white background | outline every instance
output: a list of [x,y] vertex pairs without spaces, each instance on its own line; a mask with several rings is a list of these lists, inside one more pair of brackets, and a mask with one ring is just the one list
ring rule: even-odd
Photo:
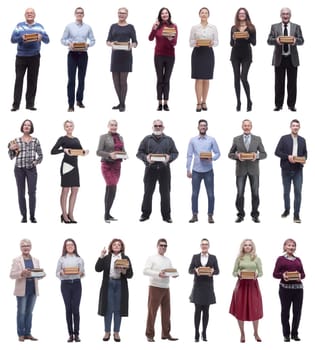
[[[315,167],[312,159],[313,95],[309,85],[313,80],[313,55],[310,36],[313,17],[309,7],[300,1],[225,1],[210,3],[198,0],[191,2],[178,0],[149,2],[131,1],[56,1],[52,2],[11,0],[2,6],[1,104],[2,130],[0,139],[2,168],[0,186],[2,200],[0,204],[2,240],[1,296],[0,300],[2,340],[10,350],[17,347],[16,327],[16,301],[12,294],[14,282],[8,278],[12,259],[19,254],[19,240],[26,237],[33,241],[32,254],[39,259],[48,276],[40,282],[40,294],[34,310],[33,335],[41,340],[37,343],[26,342],[25,346],[35,348],[66,348],[67,332],[63,302],[55,269],[65,239],[71,237],[76,240],[79,252],[86,264],[86,277],[82,280],[83,288],[81,307],[81,347],[92,346],[96,349],[103,349],[103,319],[97,315],[98,294],[102,276],[94,271],[94,265],[102,248],[114,237],[123,238],[127,252],[133,264],[134,278],[129,281],[130,297],[129,317],[123,319],[121,330],[122,345],[146,346],[145,332],[148,278],[142,272],[146,258],[156,252],[156,240],[165,236],[169,244],[167,254],[181,275],[171,282],[172,308],[172,335],[181,338],[176,344],[160,340],[160,320],[156,321],[156,342],[152,347],[162,346],[180,348],[187,344],[200,347],[207,344],[194,344],[193,306],[188,299],[194,277],[187,272],[192,255],[198,252],[200,239],[206,236],[211,242],[210,252],[217,256],[221,273],[215,279],[216,305],[211,306],[207,346],[239,346],[239,333],[236,320],[228,312],[235,281],[231,272],[241,241],[247,237],[253,239],[263,263],[264,275],[259,281],[263,298],[264,316],[260,323],[261,344],[255,343],[251,324],[246,324],[246,347],[273,346],[279,348],[283,346],[277,281],[271,277],[276,259],[281,254],[283,241],[290,236],[297,241],[297,256],[301,257],[306,272],[304,304],[300,329],[301,343],[293,345],[305,349],[313,342],[312,318],[314,309],[312,263],[313,186],[310,179]],[[144,136],[151,133],[152,121],[158,117],[164,121],[166,134],[173,137],[180,155],[172,165],[172,186],[171,199],[173,224],[164,223],[160,216],[158,187],[154,197],[153,213],[149,221],[140,224],[144,164],[135,157],[139,144]],[[280,21],[280,8],[288,5],[292,11],[292,21],[301,25],[306,44],[298,48],[301,62],[298,72],[297,114],[289,111],[274,112],[274,72],[271,62],[273,48],[266,43],[271,24]],[[10,112],[13,94],[16,45],[11,44],[9,39],[16,24],[24,19],[24,12],[27,7],[35,7],[38,22],[44,25],[52,41],[47,45],[43,44],[36,102],[37,112],[25,111],[24,95],[19,112]],[[241,120],[249,117],[253,123],[253,133],[262,137],[268,157],[260,163],[261,225],[250,221],[250,190],[246,188],[246,217],[243,223],[235,225],[235,162],[227,158],[233,137],[241,133]],[[21,224],[13,169],[15,164],[7,155],[7,143],[20,134],[20,124],[29,117],[35,125],[34,135],[40,139],[45,158],[38,167],[37,224]],[[199,117],[209,121],[209,134],[216,137],[222,156],[214,163],[216,200],[213,226],[207,223],[207,205],[204,187],[200,190],[199,223],[188,224],[191,214],[191,182],[186,176],[186,152],[189,139],[196,134]],[[292,216],[282,220],[280,215],[283,210],[282,189],[279,160],[273,153],[279,138],[289,132],[289,123],[294,117],[302,121],[300,134],[306,138],[310,157],[305,167],[301,213],[302,225],[293,224]],[[73,12],[78,5],[85,9],[84,21],[92,26],[97,44],[90,49],[84,102],[87,108],[67,114],[66,71],[67,48],[60,43],[64,27],[74,19]],[[205,5],[211,9],[209,22],[217,26],[220,45],[214,49],[216,62],[213,80],[210,84],[207,112],[196,113],[194,82],[190,77],[190,57],[189,36],[191,27],[199,22],[198,10]],[[246,101],[243,95],[243,111],[237,114],[229,47],[230,33],[236,11],[241,6],[246,6],[257,29],[257,46],[253,48],[253,62],[249,74],[254,111],[245,112]],[[73,119],[75,126],[74,134],[91,154],[79,160],[81,185],[75,210],[76,225],[60,224],[60,182],[59,167],[63,155],[50,155],[50,151],[59,136],[64,135],[63,122],[69,118]],[[110,108],[117,103],[110,72],[110,49],[105,43],[110,25],[117,21],[117,9],[125,5],[129,10],[128,22],[135,26],[139,44],[133,52],[134,64],[128,79],[127,110],[124,114]],[[154,44],[147,39],[159,9],[168,6],[179,31],[169,102],[170,112],[156,112],[156,80],[153,60]],[[96,155],[99,136],[107,131],[107,121],[117,118],[129,157],[122,165],[122,172],[112,213],[120,221],[106,225],[103,220],[105,184],[100,171],[100,159]],[[112,340],[106,346],[114,346]]]

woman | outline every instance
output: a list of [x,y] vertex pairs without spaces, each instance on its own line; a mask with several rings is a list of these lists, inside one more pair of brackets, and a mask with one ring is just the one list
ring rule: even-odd
[[[51,154],[56,154],[65,153],[62,161],[60,170],[61,178],[61,185],[62,189],[60,199],[60,203],[62,212],[61,217],[61,222],[68,224],[77,222],[74,218],[74,208],[78,192],[80,185],[77,155],[71,153],[72,150],[82,150],[82,155],[88,155],[88,150],[83,150],[79,139],[73,136],[74,122],[67,119],[64,123],[64,130],[66,131],[66,135],[59,138],[51,151]],[[69,195],[69,201],[67,200]],[[67,206],[67,201],[68,203],[68,209]]]
[[[103,278],[99,298],[98,314],[104,316],[105,328],[105,334],[102,341],[109,341],[111,334],[111,330],[112,316],[114,320],[114,341],[120,342],[120,333],[121,317],[128,316],[128,312],[129,296],[127,279],[133,277],[133,271],[129,257],[124,254],[125,248],[123,241],[115,238],[110,243],[108,249],[108,255],[105,247],[101,252],[101,254],[96,263],[95,268],[96,272],[103,272]],[[124,259],[128,261],[128,265],[124,267],[115,267],[115,262],[120,259]]]
[[110,120],[108,123],[108,133],[100,136],[99,145],[98,144],[97,155],[102,157],[101,162],[101,167],[102,173],[106,183],[105,200],[105,213],[104,218],[106,223],[117,220],[110,213],[110,211],[114,201],[116,193],[118,181],[119,181],[121,168],[121,163],[122,159],[118,159],[117,152],[125,152],[124,143],[122,136],[117,132],[118,124],[116,120]]
[[78,253],[76,244],[73,239],[70,238],[65,240],[63,245],[62,254],[58,262],[56,272],[57,277],[61,280],[61,289],[66,311],[66,318],[69,336],[68,342],[80,342],[79,334],[80,320],[80,315],[79,310],[82,292],[81,281],[81,277],[83,277],[85,273],[84,268],[84,262]]
[[[199,342],[200,335],[199,328],[202,312],[202,340],[207,341],[206,331],[209,318],[209,310],[210,304],[215,304],[216,302],[213,285],[213,275],[219,275],[219,269],[216,256],[209,254],[209,240],[205,238],[201,240],[200,248],[201,246],[201,252],[193,256],[189,268],[189,273],[194,275],[194,282],[192,292],[189,300],[195,304],[194,322],[195,328],[195,342]],[[210,269],[206,273],[202,272],[202,267],[207,267]]]
[[[283,246],[284,255],[279,257],[276,262],[273,274],[274,278],[280,279],[279,294],[281,305],[281,315],[282,329],[285,342],[289,342],[290,338],[296,341],[300,341],[298,334],[298,330],[300,321],[303,299],[303,285],[301,280],[305,278],[305,275],[302,263],[300,259],[294,255],[296,248],[296,242],[292,239],[286,239]],[[289,321],[291,304],[293,307],[293,316],[291,330]],[[290,276],[289,272],[296,272],[296,276],[293,278]]]
[[[28,339],[28,340],[37,341],[38,339],[32,336],[31,332],[32,322],[32,316],[37,296],[39,295],[38,290],[38,278],[32,277],[32,269],[40,267],[39,260],[31,256],[30,252],[32,247],[31,241],[28,239],[22,239],[20,242],[20,247],[22,254],[13,260],[10,275],[11,279],[15,279],[15,287],[14,294],[17,300],[17,327],[18,339],[21,343]],[[45,277],[44,273],[41,277]]]
[[[107,39],[107,45],[112,47],[111,64],[111,69],[115,90],[119,100],[119,104],[111,109],[117,109],[121,112],[124,112],[126,108],[125,102],[127,91],[127,81],[128,73],[132,71],[132,48],[136,48],[137,44],[136,32],[133,25],[127,23],[128,12],[127,8],[123,7],[118,9],[118,23],[111,24]],[[117,43],[128,43],[127,49],[117,49]]]
[[230,45],[232,46],[231,55],[230,59],[232,64],[234,75],[234,85],[237,101],[236,111],[241,111],[240,86],[240,80],[242,82],[247,99],[247,111],[251,111],[252,107],[252,102],[250,96],[250,87],[247,79],[248,73],[252,60],[252,53],[251,44],[256,46],[256,31],[255,27],[252,23],[247,9],[243,8],[239,8],[235,16],[235,24],[232,26],[231,31]]
[[43,156],[39,140],[31,135],[34,131],[34,126],[31,120],[27,119],[22,122],[20,130],[23,134],[22,136],[10,141],[8,146],[9,150],[8,152],[11,160],[15,158],[15,166],[14,171],[18,192],[19,209],[22,216],[22,223],[27,223],[27,211],[25,195],[25,183],[27,183],[28,188],[30,220],[33,223],[38,223],[35,217],[36,199],[37,173],[37,165],[41,163]]
[[[149,38],[150,41],[156,39],[154,61],[157,78],[157,98],[159,103],[157,110],[160,111],[164,110],[169,111],[168,103],[170,84],[170,80],[175,60],[175,52],[174,48],[177,42],[177,37],[178,33],[177,26],[172,21],[170,11],[164,7],[159,10],[157,21],[153,25]],[[169,28],[173,28],[170,32]]]
[[217,28],[213,25],[209,24],[208,20],[210,13],[208,8],[204,7],[199,10],[199,16],[201,20],[200,24],[193,26],[190,33],[190,46],[194,47],[191,58],[191,67],[192,71],[191,75],[192,79],[195,79],[195,89],[197,100],[197,106],[196,111],[199,112],[207,110],[207,98],[209,87],[209,82],[213,77],[214,65],[215,61],[212,47],[218,46],[218,37]]
[[[234,276],[238,278],[233,294],[229,312],[237,319],[241,334],[240,342],[245,342],[244,321],[253,321],[254,337],[257,342],[261,342],[261,339],[258,334],[258,325],[259,321],[263,316],[262,300],[257,277],[262,277],[262,266],[260,258],[256,254],[256,248],[254,242],[250,239],[246,239],[241,242],[239,254],[235,262],[233,273]],[[250,279],[245,278],[242,275],[243,272],[253,272],[254,277]]]

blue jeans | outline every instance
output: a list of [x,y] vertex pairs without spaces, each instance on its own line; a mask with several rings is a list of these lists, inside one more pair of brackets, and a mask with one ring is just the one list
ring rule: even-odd
[[75,95],[75,87],[76,73],[78,70],[78,86],[76,94],[76,99],[78,102],[82,102],[83,98],[85,82],[85,77],[87,68],[88,58],[87,52],[76,52],[70,51],[68,54],[68,83],[67,87],[68,97],[68,103],[70,107],[74,107]]
[[301,169],[290,171],[282,170],[282,178],[284,193],[283,198],[284,196],[284,200],[285,210],[290,210],[290,198],[291,182],[293,182],[294,192],[294,215],[299,215],[301,202],[301,193],[302,189],[303,177],[302,169]]
[[208,214],[213,214],[214,208],[214,175],[213,170],[211,170],[207,172],[199,172],[193,171],[192,174],[192,210],[193,214],[197,214],[198,212],[198,200],[201,182],[203,179],[207,193],[208,199]]
[[26,294],[25,296],[21,297],[17,296],[17,330],[18,336],[24,336],[31,335],[32,319],[32,314],[36,300],[36,294]]
[[105,332],[106,332],[110,333],[112,320],[112,316],[114,316],[114,332],[119,332],[120,330],[121,318],[120,312],[121,294],[121,280],[119,279],[115,280],[113,279],[109,279],[108,283],[107,300],[106,311],[104,320],[105,322]]

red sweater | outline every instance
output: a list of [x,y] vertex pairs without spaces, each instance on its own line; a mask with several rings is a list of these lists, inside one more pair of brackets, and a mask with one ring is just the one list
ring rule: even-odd
[[152,30],[149,36],[149,40],[151,41],[155,39],[156,39],[155,54],[157,56],[175,56],[175,50],[174,48],[177,42],[177,38],[178,34],[177,26],[174,24],[168,26],[177,29],[176,30],[176,34],[172,40],[170,40],[162,35],[163,27],[168,27],[164,24],[163,24],[156,30]]

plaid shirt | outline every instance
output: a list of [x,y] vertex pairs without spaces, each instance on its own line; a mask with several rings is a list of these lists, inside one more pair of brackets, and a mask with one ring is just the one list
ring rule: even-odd
[[[42,162],[43,156],[39,140],[33,136],[30,142],[24,142],[21,137],[14,140],[18,146],[18,152],[9,149],[8,151],[10,159],[16,158],[15,166],[19,168],[25,168],[30,169]],[[10,147],[10,142],[9,145]]]

